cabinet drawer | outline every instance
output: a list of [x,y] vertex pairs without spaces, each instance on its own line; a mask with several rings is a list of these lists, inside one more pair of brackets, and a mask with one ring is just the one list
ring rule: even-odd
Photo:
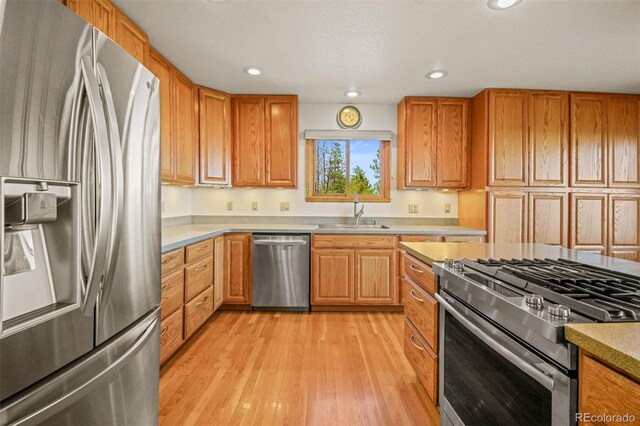
[[400,242],[442,242],[444,237],[441,235],[402,235],[398,237]]
[[422,384],[433,402],[437,404],[438,358],[435,352],[433,352],[408,320],[405,317],[404,350],[405,355],[414,369],[419,380]]
[[162,278],[161,297],[161,316],[163,320],[182,306],[184,295],[184,274],[182,269],[181,269],[173,273]]
[[391,235],[338,235],[332,234],[330,235],[313,235],[312,239],[314,248],[394,248],[395,242],[395,236]]
[[185,268],[185,302],[190,300],[204,290],[204,289],[213,284],[213,255],[199,261]]
[[169,273],[174,271],[179,268],[184,264],[184,252],[183,248],[181,248],[176,250],[163,254],[161,258],[162,272],[163,276]]
[[209,239],[186,247],[186,263],[190,263],[207,255],[213,253],[213,239]]
[[182,308],[162,320],[160,328],[160,362],[162,363],[170,357],[181,345],[183,341],[183,315]]
[[469,235],[467,236],[445,236],[444,239],[445,242],[464,243],[483,243],[484,241],[484,237],[482,236]]
[[213,288],[209,287],[197,296],[191,301],[185,305],[185,311],[184,315],[185,323],[185,337],[188,337],[196,331],[213,313]]
[[417,260],[411,256],[405,253],[402,260],[402,276],[406,276],[410,278],[430,295],[434,296],[436,289],[435,275],[433,273],[431,268],[425,264]]
[[404,306],[404,313],[433,351],[437,353],[438,349],[438,302],[422,289],[405,278],[401,278],[402,303]]

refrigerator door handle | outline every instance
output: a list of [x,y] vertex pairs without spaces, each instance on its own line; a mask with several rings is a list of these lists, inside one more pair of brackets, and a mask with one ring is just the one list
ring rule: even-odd
[[85,292],[81,306],[82,313],[86,316],[92,315],[104,274],[110,235],[110,229],[113,211],[112,205],[111,155],[108,144],[108,133],[105,114],[100,97],[100,91],[90,56],[86,56],[81,59],[81,70],[85,85],[89,107],[93,123],[96,143],[96,157],[99,164],[98,171],[100,178],[100,196],[99,203],[101,211],[99,215],[90,268],[85,287]]
[[[16,425],[39,424],[79,400],[86,395],[101,386],[120,371],[127,363],[133,357],[146,345],[159,327],[159,318],[156,313],[142,334],[114,361],[110,361],[105,349],[64,373],[66,386],[59,385],[55,379],[36,389],[28,395],[15,401],[4,407],[0,407],[0,424]],[[107,367],[86,380],[86,370],[108,361]],[[52,399],[51,391],[55,392]],[[34,403],[40,404],[33,408]],[[80,383],[73,383],[74,379]]]
[[113,284],[114,273],[120,247],[121,237],[121,233],[124,211],[124,183],[123,154],[121,141],[113,97],[107,74],[103,66],[99,62],[96,67],[98,81],[102,89],[102,93],[104,101],[109,137],[109,146],[111,155],[112,165],[111,176],[114,189],[113,194],[112,219],[109,246],[107,253],[106,266],[101,296],[101,300],[107,300]]

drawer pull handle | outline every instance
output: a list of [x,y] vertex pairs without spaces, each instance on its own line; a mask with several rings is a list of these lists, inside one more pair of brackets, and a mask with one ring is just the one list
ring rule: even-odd
[[204,250],[208,248],[208,246],[203,246],[205,247],[201,247],[197,249],[196,248],[196,252],[199,252]]
[[424,299],[422,299],[416,296],[413,290],[410,290],[409,294],[410,294],[412,298],[413,298],[417,301],[421,303],[424,303]]
[[419,350],[422,351],[424,351],[424,348],[418,345],[414,342],[414,336],[412,335],[410,335],[410,343]]
[[409,264],[410,269],[420,274],[423,274],[424,272],[424,271],[415,267],[411,264],[410,266]]
[[169,286],[169,284],[165,284],[165,285],[161,287],[161,291],[165,291]]
[[162,330],[160,335],[161,337],[165,335],[168,330],[168,326],[166,326],[166,328],[165,326],[163,330]]
[[208,296],[206,297],[201,301],[197,303],[196,304],[195,306],[197,307],[201,305],[207,301],[208,297]]
[[208,265],[205,265],[205,266],[195,269],[195,272],[199,272],[203,270],[207,269]]
[[168,258],[162,261],[162,265],[166,265],[167,264],[173,259],[170,258]]

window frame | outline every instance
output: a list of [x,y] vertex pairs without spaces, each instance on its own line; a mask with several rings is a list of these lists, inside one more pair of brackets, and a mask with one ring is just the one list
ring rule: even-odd
[[[350,163],[350,140],[354,138],[343,138],[332,136],[334,137],[306,139],[306,196],[305,200],[308,202],[353,202],[354,198],[353,193],[350,192],[350,180],[351,176]],[[315,171],[316,171],[315,144],[316,140],[346,140],[346,194],[318,194],[314,193]],[[390,203],[390,149],[391,141],[387,139],[371,138],[371,139],[380,141],[380,194],[359,194],[359,202],[373,202]]]

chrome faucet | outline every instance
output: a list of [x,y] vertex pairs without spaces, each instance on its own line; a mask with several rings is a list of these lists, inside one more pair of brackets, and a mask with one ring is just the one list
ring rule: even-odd
[[357,208],[359,203],[358,200],[358,192],[354,192],[354,225],[359,225],[360,223],[361,218],[364,213],[364,206],[363,204],[358,212]]

